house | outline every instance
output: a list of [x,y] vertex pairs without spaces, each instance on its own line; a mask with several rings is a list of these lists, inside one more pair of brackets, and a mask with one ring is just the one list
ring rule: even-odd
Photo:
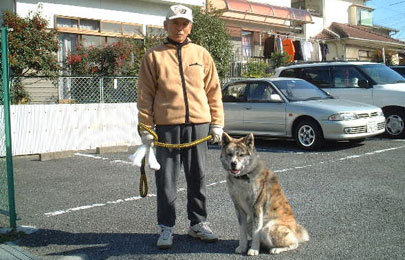
[[[301,42],[310,41],[316,48],[324,47],[325,51],[323,58],[321,53],[317,56],[313,56],[308,59],[303,56],[293,61],[314,61],[340,59],[349,60],[382,61],[384,56],[392,63],[399,63],[401,55],[405,54],[405,42],[397,40],[391,37],[391,33],[396,32],[397,30],[373,24],[372,13],[374,9],[364,5],[368,0],[259,0],[208,0],[213,7],[224,10],[222,17],[232,37],[233,46],[236,60],[245,60],[253,57],[266,58],[266,40],[273,35],[290,38]],[[317,42],[322,46],[316,47]]]
[[[66,58],[68,53],[76,50],[79,45],[86,46],[100,46],[118,41],[122,38],[129,37],[141,40],[146,33],[152,33],[157,34],[164,33],[163,23],[169,6],[173,4],[186,4],[189,6],[198,6],[203,7],[207,4],[205,0],[122,0],[118,1],[114,0],[54,0],[50,1],[30,0],[2,0],[0,6],[0,10],[10,10],[16,12],[20,17],[25,17],[31,12],[39,11],[43,17],[47,19],[49,23],[49,28],[54,28],[59,32],[60,48],[58,55],[58,59],[61,63]],[[24,88],[29,92],[31,104],[55,103],[60,99],[59,90],[50,81],[34,79],[27,79],[27,84],[24,84]]]
[[59,60],[62,60],[68,52],[75,50],[78,45],[89,46],[98,46],[115,42],[124,37],[128,37],[141,39],[148,32],[152,32],[156,33],[164,31],[163,24],[168,7],[170,5],[178,3],[193,6],[205,6],[205,0],[125,0],[118,1],[112,0],[73,0],[69,1],[61,0],[46,1],[26,0],[3,0],[5,9],[11,9],[24,18],[32,11],[40,11],[45,18],[49,20],[49,27],[55,29],[59,32],[59,36],[61,47],[59,54]]
[[257,1],[239,0],[209,0],[207,5],[224,11],[221,17],[225,22],[227,28],[231,34],[234,51],[235,59],[242,60],[253,57],[263,57],[267,58],[270,56],[266,54],[265,41],[272,36],[276,36],[289,37],[295,39],[305,39],[304,24],[313,23],[311,14],[306,10],[302,9],[292,8],[290,0]]
[[405,63],[405,42],[392,38],[390,35],[398,30],[377,25],[373,23],[373,13],[374,9],[365,5],[368,0],[354,0],[350,1],[344,0],[291,0],[291,6],[297,8],[308,10],[311,14],[315,24],[304,25],[306,34],[306,38],[312,38],[325,41],[328,46],[329,52],[327,55],[327,60],[337,59],[350,60],[377,61],[379,62],[384,61],[394,64]]

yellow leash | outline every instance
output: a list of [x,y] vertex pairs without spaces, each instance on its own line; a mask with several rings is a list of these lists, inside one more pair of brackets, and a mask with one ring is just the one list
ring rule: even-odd
[[[142,123],[139,123],[139,127],[144,130],[145,130],[154,136],[154,140],[153,142],[155,146],[163,147],[168,148],[180,149],[189,148],[197,145],[212,139],[212,135],[208,135],[207,137],[199,139],[195,141],[187,143],[181,144],[169,144],[156,141],[159,139],[156,133],[156,132],[149,127]],[[148,192],[148,188],[147,179],[145,171],[145,157],[142,161],[141,170],[140,184],[139,188],[140,196],[142,197],[146,197]]]
[[153,142],[155,146],[163,147],[168,148],[180,149],[187,148],[198,145],[199,144],[207,141],[211,139],[213,138],[211,137],[213,136],[209,135],[206,137],[189,143],[179,144],[169,144],[156,141],[158,140],[158,137],[155,131],[154,131],[149,127],[142,123],[139,123],[140,128],[147,131],[154,136],[154,140]]

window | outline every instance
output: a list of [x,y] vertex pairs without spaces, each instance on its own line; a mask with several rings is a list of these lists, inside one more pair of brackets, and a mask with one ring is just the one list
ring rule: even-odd
[[82,46],[87,47],[92,47],[90,46],[98,47],[103,45],[105,40],[105,37],[90,35],[82,35],[81,40],[81,42]]
[[361,70],[375,82],[375,83],[380,84],[394,84],[399,82],[403,82],[404,78],[400,75],[385,65],[383,64],[365,64],[357,67]]
[[123,23],[123,34],[132,34],[141,35],[142,33],[142,27],[144,26],[137,24],[129,24]]
[[358,83],[360,79],[361,80],[366,80],[365,76],[362,75],[355,67],[349,66],[336,66],[333,71],[334,77],[334,87],[337,88],[346,88],[359,87]]
[[246,57],[251,57],[253,52],[253,32],[249,31],[242,31],[242,55]]
[[272,88],[263,82],[257,82],[249,84],[249,88],[247,101],[250,102],[265,102],[270,101],[270,97],[272,93]]
[[107,44],[111,44],[119,42],[123,39],[122,38],[114,37],[106,37],[106,42]]
[[359,8],[357,10],[357,14],[358,24],[368,26],[373,26],[373,22],[372,21],[373,17],[372,15],[372,11],[370,10]]
[[84,19],[80,19],[80,29],[83,30],[88,30],[99,31],[100,29],[100,21],[96,20]]
[[72,51],[76,50],[78,43],[78,36],[77,34],[65,33],[60,33],[59,36],[59,40],[60,46],[58,54],[58,61],[62,63],[71,51]]
[[154,36],[165,36],[166,34],[164,27],[161,27],[148,25],[147,28],[147,34]]
[[303,79],[304,79],[321,88],[326,87],[330,87],[332,86],[330,70],[330,67],[324,66],[321,66],[317,67],[303,68],[302,76],[299,77]]
[[60,27],[69,28],[77,29],[79,28],[79,24],[78,19],[74,19],[61,17],[57,17],[56,20],[56,27]]
[[236,84],[229,85],[223,92],[223,101],[226,102],[243,102],[246,100],[245,95],[247,84],[248,83],[234,83]]
[[324,99],[328,98],[328,95],[312,84],[306,81],[302,80],[291,80],[283,80],[273,81],[273,83],[283,94],[286,97],[291,101],[313,100],[320,99]]
[[121,35],[126,36],[134,36],[141,39],[143,32],[143,25],[139,24],[107,21],[92,19],[88,19],[76,17],[71,17],[55,16],[55,25],[56,29],[60,32],[69,32],[85,34],[91,35],[108,36],[117,36]]
[[101,24],[101,32],[112,33],[121,33],[122,31],[122,24],[120,23],[106,22],[102,21]]
[[298,78],[302,77],[300,76],[302,71],[303,70],[298,68],[296,69],[287,69],[283,70],[280,74],[280,77],[290,77]]
[[318,16],[322,16],[322,1],[295,0],[292,0],[291,2],[291,6],[292,8],[303,9],[309,11],[311,15]]

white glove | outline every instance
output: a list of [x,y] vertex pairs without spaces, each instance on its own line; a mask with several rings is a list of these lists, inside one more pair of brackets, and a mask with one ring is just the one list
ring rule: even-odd
[[140,131],[140,132],[142,144],[144,144],[144,145],[152,147],[153,145],[154,136],[152,134],[145,130],[144,130]]
[[209,134],[212,135],[211,143],[220,143],[222,140],[223,128],[219,125],[210,125],[210,129]]
[[139,147],[135,153],[129,156],[129,159],[132,161],[132,165],[139,167],[141,167],[143,158],[146,157],[146,165],[148,165],[150,169],[154,170],[158,170],[160,169],[160,165],[157,161],[154,151],[152,147],[145,144],[144,144]]

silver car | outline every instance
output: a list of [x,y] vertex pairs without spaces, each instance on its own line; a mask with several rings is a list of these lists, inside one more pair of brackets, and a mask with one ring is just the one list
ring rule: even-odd
[[293,78],[264,78],[262,79],[248,79],[234,81],[226,84],[223,89],[223,99],[225,111],[225,132],[236,135],[242,135],[252,132],[257,136],[294,138],[300,147],[307,150],[313,150],[322,146],[325,140],[347,140],[353,142],[363,142],[365,138],[378,135],[385,131],[385,118],[380,108],[372,105],[334,98],[314,85],[304,80]]

